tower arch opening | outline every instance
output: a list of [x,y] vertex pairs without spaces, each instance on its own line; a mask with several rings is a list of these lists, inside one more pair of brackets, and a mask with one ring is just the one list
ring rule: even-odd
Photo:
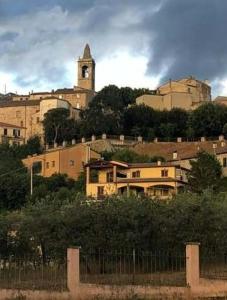
[[84,65],[82,68],[82,78],[88,78],[89,76],[89,69],[87,65]]

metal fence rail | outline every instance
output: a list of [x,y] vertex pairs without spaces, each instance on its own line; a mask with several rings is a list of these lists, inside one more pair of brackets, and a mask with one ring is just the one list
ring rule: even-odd
[[18,258],[14,257],[2,258],[0,256],[0,288],[21,289],[46,290],[65,290],[67,287],[67,269],[66,260],[60,261],[52,259],[48,259],[45,263],[39,258]]
[[185,261],[186,261],[184,252],[176,253],[165,251],[155,251],[157,252],[135,250],[129,251],[104,251],[100,250],[83,252],[83,249],[80,253],[80,276],[81,282],[87,283],[104,284],[111,284],[122,285],[126,284],[145,285],[156,285],[181,286],[185,286],[186,282]]
[[201,250],[200,265],[200,276],[204,278],[211,279],[216,279],[227,280],[227,248],[226,251],[217,251],[202,252]]

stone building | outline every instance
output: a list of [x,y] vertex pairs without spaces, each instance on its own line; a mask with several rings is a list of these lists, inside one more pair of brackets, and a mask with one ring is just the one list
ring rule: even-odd
[[72,88],[64,88],[50,91],[32,92],[26,95],[21,95],[11,94],[8,98],[2,97],[0,104],[0,122],[12,124],[18,127],[25,127],[21,132],[21,139],[26,142],[31,136],[36,135],[43,137],[43,129],[42,122],[44,118],[44,114],[51,109],[60,108],[65,108],[70,110],[71,118],[78,119],[80,111],[87,108],[89,103],[95,95],[95,62],[91,55],[90,47],[87,44],[84,50],[83,57],[78,59],[78,84]]
[[18,145],[24,144],[24,137],[23,139],[25,129],[24,127],[18,126],[11,124],[0,122],[0,142],[3,143],[7,143],[11,145],[15,144]]
[[207,81],[201,81],[191,77],[185,78],[178,80],[170,80],[168,82],[157,88],[155,95],[148,95],[146,94],[141,96],[136,99],[136,105],[144,104],[154,109],[161,110],[170,110],[173,108],[181,108],[187,110],[192,110],[196,108],[203,103],[207,101],[211,101],[211,87],[209,86]]
[[27,95],[16,95],[12,96],[12,100],[15,101],[40,100],[41,100],[47,97],[56,97],[65,100],[69,102],[73,108],[78,109],[86,109],[89,103],[95,95],[95,62],[91,55],[91,52],[88,43],[85,47],[84,52],[82,58],[79,57],[77,64],[78,64],[77,70],[78,74],[78,79],[77,84],[72,88],[60,88],[56,90],[41,92],[32,92]]

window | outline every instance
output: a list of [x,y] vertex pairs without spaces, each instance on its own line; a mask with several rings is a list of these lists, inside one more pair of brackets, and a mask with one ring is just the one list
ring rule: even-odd
[[132,178],[139,178],[140,176],[140,171],[136,171],[132,172]]
[[40,122],[40,118],[38,116],[36,119],[37,124],[38,123]]
[[7,136],[7,130],[8,129],[4,128],[4,136]]
[[98,186],[97,188],[97,192],[98,196],[104,196],[104,187],[102,186]]
[[17,130],[17,136],[20,137],[20,130]]
[[16,137],[17,136],[17,132],[16,129],[13,129],[13,136]]
[[227,157],[223,158],[223,167],[227,167],[227,158],[225,158]]
[[16,118],[21,118],[21,111],[16,111]]
[[55,161],[52,161],[52,167],[55,167]]
[[82,78],[88,78],[89,76],[89,70],[88,65],[87,67],[86,65],[82,67]]
[[113,172],[108,172],[106,175],[106,180],[108,183],[113,182]]
[[23,121],[21,121],[20,124],[21,127],[23,127]]
[[74,160],[70,160],[69,163],[70,166],[74,166],[75,164]]
[[161,177],[168,177],[168,170],[164,169],[162,170],[161,171]]
[[49,162],[46,162],[46,168],[49,169]]

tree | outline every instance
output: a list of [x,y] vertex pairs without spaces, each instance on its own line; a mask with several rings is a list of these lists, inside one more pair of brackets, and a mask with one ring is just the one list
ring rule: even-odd
[[12,173],[5,175],[0,175],[0,210],[12,210],[19,209],[25,205],[26,201],[26,196],[28,195],[29,189],[29,179],[27,175],[27,174],[22,173],[18,172],[16,173]]
[[123,121],[124,132],[126,135],[130,135],[132,136],[136,134],[139,135],[139,134],[145,137],[147,137],[148,132],[150,128],[153,128],[156,122],[156,112],[151,108],[147,106],[143,105],[135,105],[130,107],[125,111]]
[[62,142],[64,137],[62,136],[62,132],[67,126],[67,120],[69,119],[70,113],[68,109],[62,108],[55,108],[57,109],[52,109],[47,112],[44,116],[43,127],[44,125],[45,140],[47,143],[51,143]]
[[207,103],[200,106],[195,110],[191,113],[189,120],[188,127],[191,127],[196,135],[197,136],[217,136],[223,133],[223,127],[227,121],[227,107],[223,105],[210,103]]
[[197,156],[197,160],[194,160],[190,161],[191,166],[191,170],[188,174],[188,178],[189,190],[196,193],[201,193],[205,190],[208,189],[212,191],[218,191],[218,190],[220,186],[220,182],[222,175],[222,168],[220,163],[215,156],[208,153],[204,151],[200,151]]
[[227,123],[225,123],[223,127],[222,132],[226,139],[227,135]]
[[43,148],[41,144],[41,141],[39,136],[34,136],[30,138],[29,138],[26,145],[25,145],[27,149],[27,155],[25,156],[36,154],[41,154],[43,152]]

